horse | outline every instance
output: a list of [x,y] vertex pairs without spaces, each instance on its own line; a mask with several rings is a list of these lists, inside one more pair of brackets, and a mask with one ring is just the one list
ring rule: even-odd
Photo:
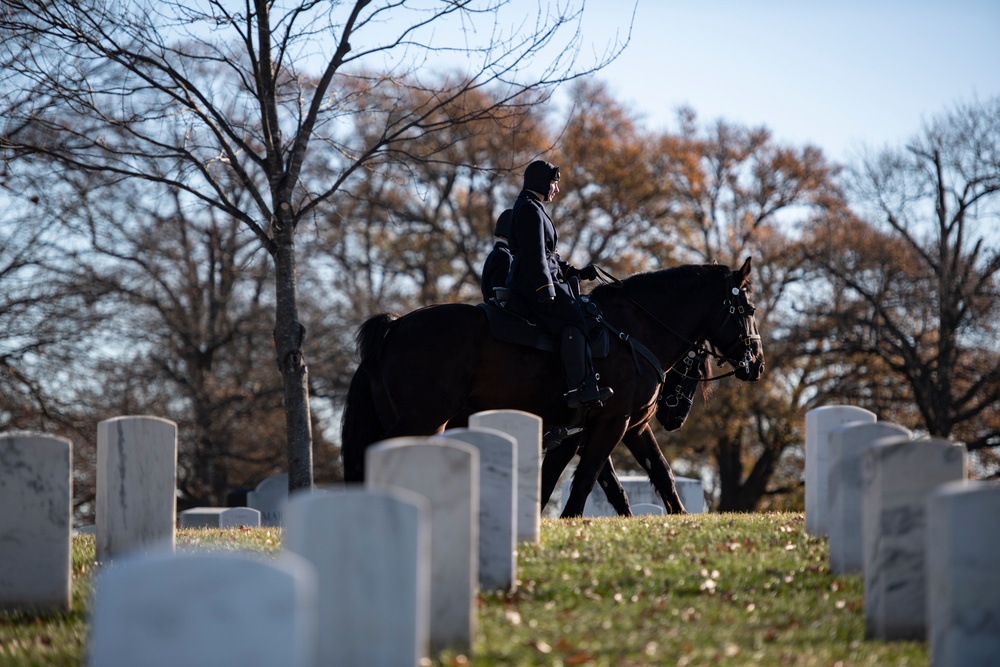
[[[657,399],[656,419],[666,431],[674,431],[682,427],[693,405],[696,390],[701,384],[705,401],[710,392],[711,369],[709,362],[710,352],[703,341],[687,352],[681,361],[668,370]],[[648,422],[643,428],[627,432],[622,441],[649,477],[669,513],[687,514],[677,491],[674,475],[656,441]],[[580,447],[580,433],[574,433],[558,444],[545,450],[542,468],[541,507],[545,508],[563,471]],[[600,471],[597,481],[611,505],[620,516],[628,517],[632,515],[627,495],[609,458]]]
[[[348,388],[342,421],[342,452],[346,482],[358,482],[364,479],[364,450],[371,444],[394,436],[439,434],[450,424],[459,425],[473,413],[493,409],[515,409],[537,414],[548,427],[573,424],[575,413],[566,403],[559,355],[494,339],[483,307],[454,303],[428,306],[399,317],[381,313],[361,324],[356,339],[360,362]],[[597,285],[587,297],[600,309],[599,321],[616,334],[606,357],[592,361],[603,385],[613,387],[614,394],[603,407],[587,411],[580,446],[582,452],[563,517],[581,516],[585,501],[613,447],[626,436],[642,430],[654,414],[664,370],[675,365],[698,340],[705,339],[734,365],[736,379],[756,382],[764,371],[764,356],[750,293],[751,258],[735,271],[723,265],[688,265],[633,275],[618,283]]]

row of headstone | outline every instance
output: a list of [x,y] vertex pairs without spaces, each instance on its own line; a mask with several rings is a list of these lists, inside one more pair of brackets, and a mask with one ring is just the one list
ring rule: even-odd
[[[276,664],[273,652],[258,647],[259,637],[271,637],[286,652],[290,641],[305,642],[310,648],[279,662],[297,665],[421,664],[431,652],[448,647],[470,651],[476,627],[476,594],[479,587],[512,589],[516,576],[516,537],[522,516],[525,532],[537,539],[541,448],[541,420],[526,413],[498,413],[488,416],[515,432],[475,426],[432,437],[400,438],[372,445],[366,453],[366,486],[301,493],[279,503],[276,510],[284,526],[284,554],[274,573],[265,571],[267,565],[236,554],[201,561],[187,553],[176,557],[136,555],[126,566],[103,570],[94,591],[97,601],[110,595],[120,599],[94,604],[91,645],[97,647],[92,664],[133,664],[153,646],[157,657],[142,664]],[[258,585],[231,586],[234,576],[221,577],[219,586],[211,584],[214,572],[250,572],[268,580],[267,594],[293,612],[279,618],[262,610],[227,614],[231,606],[260,606],[246,594]],[[536,518],[520,513],[523,461],[535,461],[527,473],[530,505]],[[163,628],[163,620],[187,618],[189,614],[197,623],[178,620]],[[144,580],[162,582],[156,591],[142,585]],[[304,586],[314,594],[301,595]]]
[[[666,506],[646,475],[620,475],[619,480],[629,500],[631,510],[634,516],[667,514]],[[686,510],[690,513],[704,513],[706,506],[702,482],[696,479],[684,477],[674,477],[678,494]],[[619,515],[597,485],[585,502],[584,517],[612,517]],[[561,498],[568,498],[573,480],[567,477],[561,484]]]
[[[71,584],[72,476],[72,445],[67,439],[36,433],[0,433],[0,563],[0,609],[69,609]],[[96,486],[96,557],[101,562],[128,552],[152,547],[173,549],[175,536],[176,424],[156,417],[120,417],[98,423]]]
[[1000,543],[1000,484],[967,481],[967,456],[964,446],[933,437],[914,439],[908,429],[875,420],[874,413],[849,406],[830,406],[807,412],[806,530],[812,534],[829,534],[830,569],[833,574],[863,574],[866,636],[879,640],[928,639],[933,665],[986,664],[1000,652],[1000,577],[991,563]]

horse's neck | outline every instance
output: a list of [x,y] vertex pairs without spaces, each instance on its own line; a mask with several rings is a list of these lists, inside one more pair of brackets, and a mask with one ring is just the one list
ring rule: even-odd
[[654,306],[653,299],[647,299],[624,296],[613,305],[609,303],[603,306],[606,312],[611,312],[611,318],[620,319],[623,332],[633,337],[651,350],[665,370],[674,365],[689,351],[704,334],[710,317],[697,308],[689,307],[690,299],[683,295],[674,295],[662,300]]
[[704,319],[700,317],[665,319],[661,316],[657,316],[653,322],[645,328],[644,335],[649,337],[650,342],[647,343],[662,362],[665,368],[671,367],[681,360],[696,345],[698,340],[704,333],[705,328]]

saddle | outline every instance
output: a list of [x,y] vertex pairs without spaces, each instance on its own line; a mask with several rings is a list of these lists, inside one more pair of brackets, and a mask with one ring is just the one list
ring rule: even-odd
[[[549,333],[546,329],[533,319],[531,312],[519,296],[504,287],[497,287],[493,289],[494,295],[489,301],[477,305],[486,312],[492,334],[499,340],[552,353],[558,349],[559,341],[557,336]],[[581,296],[592,358],[607,358],[610,348],[609,332],[599,319],[601,312],[599,306],[585,296]]]

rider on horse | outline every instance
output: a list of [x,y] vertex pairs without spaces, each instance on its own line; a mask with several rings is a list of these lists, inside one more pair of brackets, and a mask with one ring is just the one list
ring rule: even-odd
[[610,387],[597,387],[598,377],[592,368],[583,308],[570,281],[574,277],[591,280],[598,276],[592,265],[579,270],[561,260],[556,250],[558,235],[552,222],[543,207],[543,202],[550,202],[559,191],[559,167],[538,159],[525,169],[523,187],[512,208],[509,247],[514,259],[507,280],[507,287],[520,297],[541,324],[560,338],[560,352],[568,389],[565,395],[570,408],[601,406],[614,394]]
[[493,290],[497,287],[504,287],[513,260],[508,241],[510,232],[512,209],[505,209],[496,221],[494,235],[497,239],[493,248],[485,260],[482,271],[481,286],[484,302],[489,302],[494,296]]

